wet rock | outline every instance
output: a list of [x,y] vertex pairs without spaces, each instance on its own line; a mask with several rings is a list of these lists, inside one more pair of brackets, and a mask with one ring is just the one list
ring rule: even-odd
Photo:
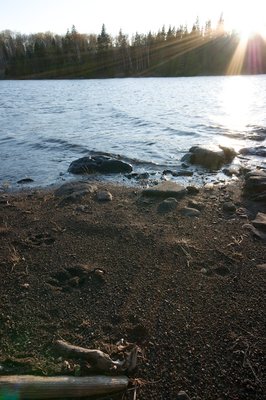
[[97,199],[100,201],[104,202],[108,201],[112,201],[113,197],[111,193],[107,190],[104,190],[97,192]]
[[135,173],[131,172],[133,173],[127,174],[124,176],[129,179],[142,180],[147,180],[150,176],[151,175],[147,172],[143,173]]
[[162,197],[167,198],[171,197],[178,198],[182,198],[186,193],[187,192],[185,187],[179,184],[172,182],[166,181],[155,186],[147,189],[144,189],[142,192],[143,195],[153,197]]
[[227,176],[232,177],[234,175],[239,176],[241,173],[241,167],[239,166],[233,165],[227,168],[224,168],[222,172]]
[[151,175],[147,172],[138,174],[137,175],[136,179],[139,180],[145,180],[149,178],[150,176]]
[[256,147],[243,148],[239,150],[239,153],[243,155],[249,155],[261,157],[265,157],[266,155],[266,147],[264,146],[254,146]]
[[256,141],[261,141],[265,140],[266,136],[266,128],[262,127],[255,127],[252,131],[247,137],[248,139]]
[[75,174],[89,174],[98,172],[99,173],[130,173],[133,169],[131,165],[123,161],[113,158],[107,156],[99,155],[89,157],[83,157],[79,159],[72,162],[68,168],[68,172]]
[[175,211],[178,203],[176,199],[174,198],[168,198],[166,199],[158,205],[158,212],[164,214],[162,213],[166,213],[170,212]]
[[34,182],[34,180],[30,178],[24,178],[17,181],[18,184],[23,184],[30,183]]
[[223,211],[233,213],[236,211],[236,207],[234,203],[232,201],[228,201],[224,203],[223,206]]
[[222,146],[210,148],[197,146],[195,146],[190,148],[189,153],[185,155],[182,159],[182,161],[188,162],[191,164],[195,164],[200,165],[211,170],[216,170],[220,168],[224,164],[232,162],[237,153],[232,149]]
[[187,207],[183,207],[185,208],[180,209],[180,213],[184,216],[193,217],[199,217],[201,213],[198,209]]
[[188,170],[184,169],[182,169],[178,171],[166,170],[163,171],[163,175],[168,175],[170,174],[175,177],[182,176],[193,176],[193,171]]

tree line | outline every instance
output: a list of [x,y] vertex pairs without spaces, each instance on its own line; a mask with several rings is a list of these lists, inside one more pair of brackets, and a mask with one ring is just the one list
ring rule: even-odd
[[185,26],[162,28],[155,33],[141,34],[137,33],[130,38],[120,30],[118,35],[114,37],[108,34],[104,24],[99,34],[80,34],[74,26],[64,35],[59,35],[49,32],[26,35],[9,31],[0,31],[0,79],[39,79],[62,78],[100,78],[146,76],[167,77],[236,74],[253,74],[266,73],[266,42],[258,35],[250,38],[246,46],[241,48],[241,39],[236,32],[225,32],[222,15],[216,27],[212,27],[211,21],[207,21],[204,27],[200,27],[198,18],[190,30]]

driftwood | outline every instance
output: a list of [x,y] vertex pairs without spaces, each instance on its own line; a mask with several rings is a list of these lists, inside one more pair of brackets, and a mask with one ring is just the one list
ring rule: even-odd
[[52,399],[56,398],[61,399],[79,397],[86,397],[111,393],[118,392],[126,389],[128,385],[128,378],[124,376],[115,377],[107,376],[74,377],[70,376],[50,377],[40,377],[27,375],[23,376],[15,375],[13,376],[0,376],[0,398],[38,399]]
[[95,370],[107,372],[113,371],[122,372],[127,370],[130,372],[135,368],[137,363],[137,359],[138,347],[132,344],[128,344],[124,346],[117,346],[120,351],[126,350],[130,350],[125,359],[121,361],[119,360],[115,361],[111,359],[109,355],[99,350],[93,349],[86,349],[82,347],[72,345],[62,340],[57,340],[55,344],[57,351],[64,356],[70,358],[76,358],[84,360],[88,362]]
[[64,356],[68,358],[76,358],[81,359],[86,361],[94,368],[98,370],[106,371],[110,371],[115,368],[116,365],[110,357],[109,355],[99,350],[92,349],[87,349],[77,346],[71,345],[66,342],[62,340],[57,340],[55,343],[57,351]]

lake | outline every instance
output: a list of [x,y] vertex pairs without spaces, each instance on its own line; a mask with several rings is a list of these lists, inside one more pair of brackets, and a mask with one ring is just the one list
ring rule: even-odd
[[[261,146],[265,150],[266,128],[266,75],[254,76],[203,77],[181,78],[138,78],[95,80],[52,80],[30,81],[0,81],[0,185],[15,187],[18,180],[27,177],[33,178],[35,186],[44,186],[60,182],[70,177],[67,171],[69,164],[75,159],[97,152],[103,152],[119,156],[133,164],[134,171],[141,172],[148,171],[158,177],[165,168],[175,169],[180,166],[182,156],[194,145],[211,145],[219,144],[239,149],[247,147]],[[252,155],[235,159],[235,163],[245,162],[254,165],[261,165],[265,167],[265,158]],[[196,172],[193,177],[187,178],[192,182],[197,181],[202,174]],[[121,177],[111,178],[118,181]]]

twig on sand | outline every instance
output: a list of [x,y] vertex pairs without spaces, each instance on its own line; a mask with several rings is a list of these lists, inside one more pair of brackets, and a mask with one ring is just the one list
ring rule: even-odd
[[255,382],[257,382],[261,383],[261,380],[260,380],[255,372],[255,371],[248,357],[248,352],[249,354],[250,346],[248,342],[244,354],[243,367],[248,366],[252,372],[255,379]]

